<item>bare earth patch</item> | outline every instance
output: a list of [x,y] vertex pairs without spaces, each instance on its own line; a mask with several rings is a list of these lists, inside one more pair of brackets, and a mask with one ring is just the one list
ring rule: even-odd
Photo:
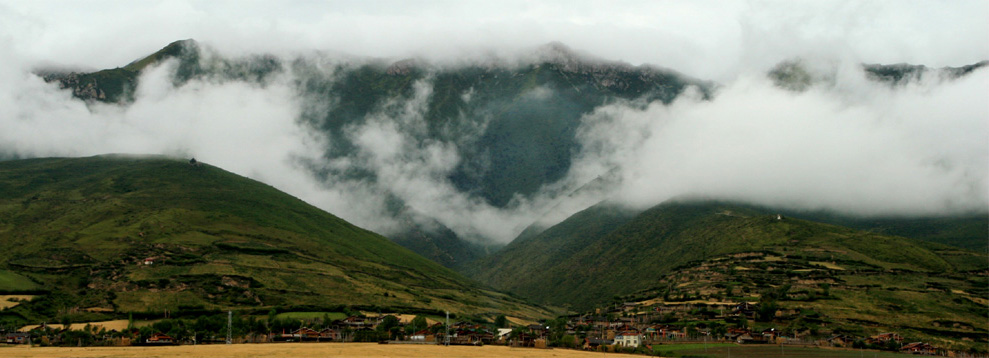
[[[534,358],[603,357],[602,353],[557,349],[512,348],[503,346],[485,346],[481,347],[463,346],[409,345],[385,345],[370,343],[287,343],[283,344],[249,344],[149,347],[84,347],[80,348],[68,347],[10,347],[0,348],[0,356],[9,357],[77,357],[81,358],[104,357],[196,357],[209,358],[232,357],[420,357],[473,357],[484,358],[517,357]],[[642,357],[633,355],[607,354],[606,357]]]

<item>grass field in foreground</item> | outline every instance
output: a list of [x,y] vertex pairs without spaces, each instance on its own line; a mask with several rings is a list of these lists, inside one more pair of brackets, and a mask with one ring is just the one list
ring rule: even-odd
[[693,357],[726,358],[845,358],[881,358],[904,357],[908,355],[892,352],[816,348],[810,347],[796,347],[773,345],[749,345],[741,346],[733,344],[710,344],[706,346],[702,344],[672,344],[670,345],[657,345],[653,347],[656,352],[661,352],[663,356],[676,357],[688,356]]
[[237,357],[394,357],[398,358],[411,357],[464,357],[487,358],[513,357],[536,358],[549,358],[630,357],[644,357],[640,355],[607,354],[560,349],[511,348],[503,346],[485,346],[479,347],[465,346],[409,345],[383,345],[371,343],[287,343],[283,344],[247,344],[153,347],[38,347],[32,348],[22,347],[0,347],[0,356],[32,358],[67,357],[89,358],[102,357],[196,357],[208,358]]

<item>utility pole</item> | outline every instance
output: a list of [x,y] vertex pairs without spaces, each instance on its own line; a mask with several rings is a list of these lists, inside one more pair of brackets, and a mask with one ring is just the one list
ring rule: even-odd
[[450,312],[446,311],[446,325],[445,330],[446,328],[445,339],[445,346],[449,346],[450,341],[449,330],[450,326],[449,325],[449,313]]
[[226,344],[232,344],[232,311],[228,311],[228,326]]

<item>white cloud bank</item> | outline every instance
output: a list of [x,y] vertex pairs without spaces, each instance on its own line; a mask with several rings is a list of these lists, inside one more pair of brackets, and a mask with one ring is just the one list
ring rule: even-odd
[[725,81],[748,69],[768,67],[787,57],[846,56],[863,63],[920,63],[937,67],[969,64],[989,58],[989,3],[979,0],[946,2],[933,0],[807,1],[712,0],[690,1],[561,1],[539,2],[512,0],[492,2],[462,1],[276,1],[205,0],[143,1],[97,0],[67,3],[57,0],[0,0],[0,37],[10,37],[14,51],[33,63],[50,62],[95,68],[114,68],[153,51],[174,40],[192,38],[234,55],[247,52],[340,51],[364,56],[405,57],[416,54],[435,59],[470,56],[485,52],[517,53],[555,40],[604,58],[661,65],[703,78]]
[[989,109],[983,97],[989,90],[989,71],[983,70],[953,82],[914,83],[900,89],[865,80],[860,73],[849,73],[834,87],[818,86],[800,94],[776,88],[765,76],[744,76],[722,88],[712,102],[685,95],[669,106],[654,104],[643,110],[618,105],[599,109],[581,133],[585,142],[595,144],[596,151],[590,153],[576,166],[617,167],[623,180],[620,190],[621,201],[642,207],[683,195],[741,200],[767,205],[809,210],[826,209],[861,215],[937,215],[989,210]]
[[[864,80],[854,68],[859,63],[917,63],[932,66],[965,65],[989,58],[989,2],[681,2],[562,3],[358,2],[88,2],[75,7],[59,1],[0,2],[0,149],[28,156],[78,156],[118,152],[187,155],[270,184],[364,227],[388,233],[404,224],[386,212],[390,195],[405,200],[412,215],[434,218],[464,237],[508,241],[528,224],[555,208],[549,221],[557,221],[608,193],[640,208],[678,195],[703,195],[798,208],[826,208],[861,214],[926,214],[988,210],[989,110],[983,96],[989,92],[989,71],[984,69],[958,81],[916,83],[896,90]],[[393,103],[393,114],[375,113],[363,124],[345,129],[360,151],[327,163],[319,159],[327,141],[297,122],[302,105],[286,73],[261,86],[229,81],[196,80],[178,88],[171,87],[169,63],[144,73],[135,103],[125,108],[112,105],[86,105],[29,73],[41,63],[99,68],[114,68],[183,38],[194,38],[230,55],[269,52],[286,57],[313,49],[372,56],[403,57],[416,54],[441,62],[491,55],[514,56],[549,41],[559,41],[603,58],[655,64],[724,83],[713,102],[686,96],[669,106],[605,106],[586,118],[580,131],[585,150],[577,154],[569,176],[527,200],[520,198],[504,209],[491,206],[451,185],[445,176],[463,159],[453,143],[424,140],[414,134],[422,128],[421,105],[431,92],[427,82],[417,85],[418,96],[408,103]],[[778,61],[796,56],[833,59],[840,69],[835,86],[817,86],[801,94],[776,89],[760,74]],[[316,181],[299,162],[318,163],[327,167],[358,167],[376,173],[377,181]],[[608,171],[620,185],[573,198],[565,194]]]

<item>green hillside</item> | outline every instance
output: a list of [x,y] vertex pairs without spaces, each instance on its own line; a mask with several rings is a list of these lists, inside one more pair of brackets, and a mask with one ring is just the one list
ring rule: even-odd
[[[542,303],[566,306],[579,313],[592,311],[698,327],[753,326],[759,329],[778,328],[816,338],[839,334],[861,337],[892,331],[946,347],[984,350],[989,331],[985,317],[989,314],[988,255],[955,247],[798,219],[751,206],[728,203],[671,201],[637,214],[603,203],[585,210],[540,233],[517,240],[494,255],[479,260],[469,275],[481,281]],[[750,322],[728,320],[730,310],[741,302],[758,303]]]
[[36,305],[24,304],[0,314],[5,319],[37,320],[74,312],[111,311],[108,315],[171,311],[222,310],[261,310],[273,307],[329,307],[344,305],[483,315],[501,313],[523,317],[538,317],[547,314],[517,300],[487,289],[376,234],[369,232],[261,183],[204,164],[163,157],[113,156],[70,159],[33,159],[0,162],[0,248],[0,292],[45,293]]
[[512,243],[500,252],[479,261],[470,275],[478,280],[540,302],[586,308],[610,302],[616,297],[651,287],[684,265],[736,253],[770,251],[784,253],[819,250],[841,252],[841,257],[858,262],[863,266],[881,270],[894,270],[927,273],[962,272],[984,268],[986,257],[973,252],[936,244],[785,217],[779,221],[774,214],[747,206],[710,202],[668,202],[631,217],[603,204],[588,209],[531,238]]
[[[913,341],[923,341],[964,351],[984,351],[989,343],[989,325],[985,318],[989,313],[989,288],[986,284],[986,256],[938,245],[925,245],[928,251],[908,246],[896,238],[872,237],[869,244],[854,243],[865,238],[837,236],[801,239],[797,243],[758,250],[721,255],[681,265],[654,283],[654,287],[618,297],[616,302],[637,302],[646,307],[695,307],[694,314],[674,318],[699,324],[710,324],[710,317],[732,309],[740,302],[756,303],[749,324],[760,329],[773,327],[807,336],[825,338],[835,334],[865,337],[885,332],[897,332]],[[727,318],[726,324],[740,324]],[[944,263],[951,265],[938,269]]]
[[989,214],[967,214],[937,217],[877,217],[865,218],[819,212],[792,212],[792,216],[814,221],[833,224],[857,229],[866,230],[885,235],[906,237],[944,244],[985,253],[989,248]]

